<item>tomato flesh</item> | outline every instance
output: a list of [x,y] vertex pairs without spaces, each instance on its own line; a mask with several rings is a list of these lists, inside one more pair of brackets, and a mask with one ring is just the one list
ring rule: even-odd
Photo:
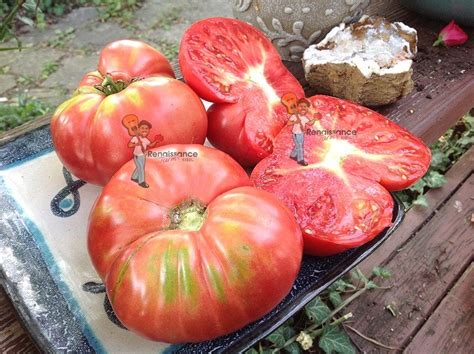
[[289,158],[294,145],[291,127],[287,127],[277,136],[273,154],[262,161],[253,170],[251,178],[255,186],[273,193],[288,206],[295,216],[302,230],[305,241],[305,252],[312,255],[327,256],[361,245],[369,241],[392,223],[393,200],[389,192],[405,188],[414,183],[425,174],[429,166],[431,157],[430,151],[419,139],[377,113],[346,101],[326,96],[314,96],[309,99],[319,119],[312,127],[307,127],[304,139],[304,156],[308,166],[303,166]]
[[286,113],[280,103],[280,97],[288,92],[292,92],[303,98],[304,93],[299,83],[282,63],[278,53],[269,40],[255,28],[238,20],[222,18],[210,18],[195,23],[187,30],[182,39],[179,57],[180,66],[186,82],[204,99],[215,104],[208,110],[209,122],[208,138],[213,145],[228,153],[244,166],[252,166],[272,152],[273,139],[283,127],[287,120]]

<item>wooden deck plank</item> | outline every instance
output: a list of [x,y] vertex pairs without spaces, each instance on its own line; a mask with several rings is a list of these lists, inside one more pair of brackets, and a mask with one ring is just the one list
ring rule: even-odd
[[[448,200],[434,217],[387,263],[387,267],[392,270],[392,278],[382,284],[386,286],[393,285],[390,290],[382,291],[376,291],[368,293],[349,306],[347,310],[353,312],[355,320],[352,326],[364,334],[390,346],[399,347],[406,347],[412,337],[436,308],[448,291],[472,261],[474,250],[474,225],[471,221],[471,216],[474,211],[474,175],[471,175],[454,195]],[[373,345],[356,336],[352,336],[355,343],[364,351],[370,351],[374,349]],[[397,313],[396,318],[384,307],[391,303]],[[427,348],[427,352],[434,352],[436,348]]]
[[425,194],[428,203],[428,207],[413,207],[406,215],[402,223],[392,236],[387,240],[370,256],[358,266],[365,274],[369,274],[374,266],[384,265],[397,254],[397,250],[401,248],[405,242],[416,235],[420,230],[426,220],[432,217],[437,213],[439,208],[474,171],[474,147],[471,147],[446,174],[447,183],[440,188],[431,190]]
[[28,334],[21,325],[12,304],[3,288],[0,285],[0,353],[32,353],[30,354],[40,353]]
[[435,348],[438,353],[474,353],[474,262],[469,267],[464,273],[428,320],[418,332],[410,344],[406,349],[406,353],[410,353],[416,354],[424,352],[426,348]]

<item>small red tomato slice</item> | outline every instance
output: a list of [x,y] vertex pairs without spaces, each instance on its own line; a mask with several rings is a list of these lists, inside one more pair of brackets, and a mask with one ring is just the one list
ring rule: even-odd
[[289,158],[294,145],[291,127],[285,128],[277,137],[272,155],[259,163],[252,172],[251,178],[255,185],[276,194],[292,211],[302,229],[305,241],[305,251],[310,254],[322,256],[334,254],[364,244],[372,239],[391,223],[393,204],[389,191],[399,190],[407,187],[414,183],[425,174],[429,166],[431,158],[430,150],[417,138],[404,129],[377,113],[368,109],[337,98],[325,96],[314,96],[309,99],[312,105],[312,112],[319,118],[313,126],[306,128],[304,139],[304,157],[308,165],[303,167]]
[[242,165],[252,166],[271,153],[274,138],[287,122],[286,111],[280,103],[280,97],[289,92],[293,92],[299,97],[303,97],[304,93],[300,84],[283,64],[278,53],[271,43],[260,31],[248,24],[237,20],[224,18],[210,18],[195,23],[185,32],[181,44],[179,58],[182,73],[187,83],[204,99],[216,103],[208,110],[209,122],[208,137],[212,144],[236,158]]

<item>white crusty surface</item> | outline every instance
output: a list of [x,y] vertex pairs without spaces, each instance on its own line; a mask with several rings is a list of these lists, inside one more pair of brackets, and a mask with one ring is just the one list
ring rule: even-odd
[[[409,71],[412,65],[412,59],[416,53],[416,46],[413,52],[407,39],[400,35],[401,32],[412,37],[416,40],[416,30],[407,26],[400,22],[391,23],[387,27],[383,25],[375,26],[371,23],[363,24],[364,36],[355,36],[350,26],[347,26],[343,23],[331,30],[321,42],[306,49],[303,56],[303,60],[306,72],[309,72],[312,66],[330,63],[339,64],[345,63],[357,67],[366,78],[370,78],[372,74],[382,75],[399,73]],[[368,20],[366,18],[362,18],[360,22]]]

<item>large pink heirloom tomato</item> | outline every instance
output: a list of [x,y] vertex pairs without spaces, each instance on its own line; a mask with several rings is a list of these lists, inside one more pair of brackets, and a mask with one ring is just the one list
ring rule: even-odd
[[133,150],[127,146],[130,139],[129,131],[122,125],[122,120],[125,116],[135,115],[138,120],[147,120],[152,126],[148,139],[153,142],[155,135],[160,137],[160,145],[176,143],[203,143],[207,132],[207,118],[205,110],[198,96],[185,84],[175,79],[172,68],[166,58],[159,52],[150,46],[140,41],[120,40],[107,45],[101,52],[97,71],[87,73],[80,83],[75,95],[58,107],[51,121],[52,138],[57,154],[65,166],[77,177],[91,183],[104,185],[117,170],[133,156]]
[[152,150],[147,158],[145,176],[150,188],[144,189],[129,179],[135,166],[131,160],[118,171],[104,188],[90,215],[88,235],[89,252],[97,272],[104,281],[109,299],[118,318],[129,329],[150,339],[175,343],[204,341],[232,332],[261,317],[277,305],[290,290],[299,270],[303,246],[301,232],[289,210],[270,193],[251,187],[249,179],[242,167],[224,152],[198,145],[171,145]]

